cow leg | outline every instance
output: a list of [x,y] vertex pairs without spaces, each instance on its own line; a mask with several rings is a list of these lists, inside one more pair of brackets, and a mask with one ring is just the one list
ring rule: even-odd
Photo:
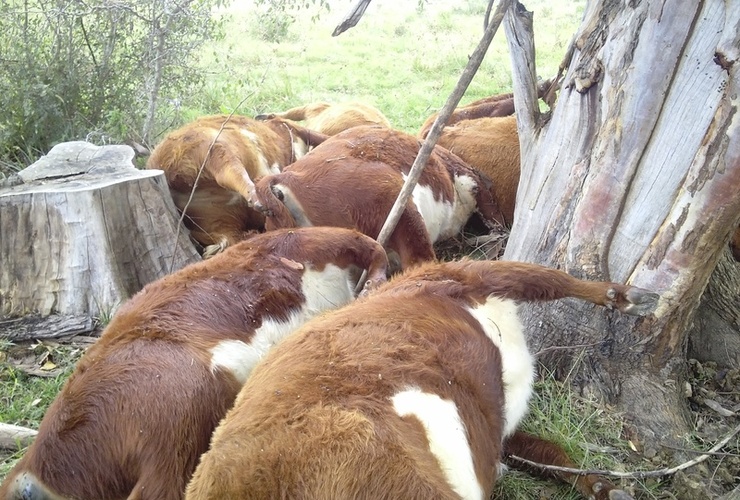
[[628,314],[642,316],[649,314],[657,306],[659,295],[644,289],[616,283],[581,280],[559,270],[530,263],[502,261],[480,261],[480,263],[472,263],[484,283],[488,293],[523,301],[545,301],[571,297],[580,299]]
[[[576,464],[571,460],[562,448],[553,443],[526,433],[518,431],[504,441],[504,458],[512,455],[545,465],[552,465],[562,467],[577,468]],[[595,475],[579,475],[558,471],[551,471],[535,467],[524,465],[512,459],[508,459],[507,464],[512,467],[526,471],[545,478],[553,478],[573,484],[578,491],[586,498],[593,498],[597,500],[632,500],[631,496],[605,479]]]
[[207,160],[206,167],[219,185],[223,188],[240,194],[247,202],[249,207],[253,207],[256,200],[254,183],[241,160],[222,144],[217,141],[213,145]]
[[423,220],[422,216],[413,203],[409,203],[401,216],[395,229],[391,235],[386,246],[393,249],[398,253],[402,269],[404,270],[416,264],[426,261],[434,261],[436,257],[430,237]]

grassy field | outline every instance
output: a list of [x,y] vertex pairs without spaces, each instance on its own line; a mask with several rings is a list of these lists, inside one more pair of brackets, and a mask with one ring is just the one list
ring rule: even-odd
[[[227,112],[250,115],[283,109],[319,100],[330,101],[361,100],[375,105],[384,112],[396,128],[415,133],[423,121],[443,105],[482,34],[485,2],[470,0],[456,2],[430,1],[419,8],[414,0],[397,2],[374,0],[357,26],[336,37],[330,35],[350,6],[350,1],[333,1],[331,10],[304,10],[293,13],[293,23],[278,23],[268,14],[243,2],[222,12],[229,18],[226,41],[210,45],[203,53],[203,69],[209,76],[207,85],[197,97],[182,103],[180,119],[189,120],[202,113]],[[535,13],[538,75],[544,79],[554,75],[582,15],[584,1],[560,1],[531,0],[526,6]],[[511,90],[510,63],[502,26],[495,38],[480,69],[463,99],[463,103]]]
[[[350,1],[332,2],[331,10],[307,9],[279,18],[245,1],[218,12],[227,18],[227,39],[210,45],[202,52],[202,69],[208,76],[206,85],[194,97],[164,96],[172,127],[206,113],[231,112],[247,115],[280,110],[318,100],[330,101],[361,100],[380,107],[395,127],[415,134],[426,117],[444,104],[482,33],[485,1],[429,1],[420,7],[416,1],[373,0],[358,26],[335,38],[330,34],[350,6]],[[524,429],[564,444],[579,466],[620,471],[657,468],[666,464],[641,458],[622,436],[620,416],[601,404],[572,394],[567,383],[556,382],[545,373],[537,384],[537,393]],[[35,427],[83,350],[77,346],[41,342],[22,346],[0,345],[0,421]],[[555,74],[567,46],[580,21],[585,0],[527,0],[526,7],[535,13],[538,76],[545,79]],[[461,103],[511,90],[510,62],[502,28],[497,34],[485,60]],[[568,487],[533,479],[523,473],[511,472],[496,485],[499,499],[570,499],[579,497]],[[19,350],[35,359],[52,360],[59,373],[46,379],[30,375],[6,360]],[[620,483],[638,498],[676,498],[660,480],[643,481],[627,480]],[[0,456],[0,479],[6,475],[21,453]]]

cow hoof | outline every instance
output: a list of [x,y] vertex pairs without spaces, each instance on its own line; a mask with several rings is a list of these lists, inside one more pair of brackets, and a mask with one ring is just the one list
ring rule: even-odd
[[651,292],[647,290],[636,287],[631,287],[625,292],[625,297],[628,302],[621,311],[631,315],[644,316],[653,312],[657,306],[660,296],[656,293]]
[[369,295],[373,290],[377,289],[377,288],[386,281],[383,279],[379,279],[375,280],[371,279],[366,281],[361,291],[358,295],[358,297],[364,297]]
[[227,245],[225,242],[222,242],[218,244],[209,245],[205,247],[202,256],[203,260],[208,259],[224,251]]

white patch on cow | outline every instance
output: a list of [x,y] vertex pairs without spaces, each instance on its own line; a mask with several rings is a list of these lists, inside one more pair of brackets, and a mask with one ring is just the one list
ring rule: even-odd
[[257,175],[254,177],[257,178],[274,173],[261,149],[259,138],[255,133],[247,129],[240,129],[241,134],[251,141],[254,144],[258,162],[257,169]]
[[472,177],[465,175],[454,177],[455,200],[454,200],[453,211],[449,226],[453,232],[447,235],[448,238],[457,234],[462,228],[476,209],[477,207],[477,202],[475,194],[477,187],[477,182]]
[[391,399],[396,413],[401,417],[412,415],[420,421],[426,432],[430,450],[436,457],[450,487],[464,499],[479,500],[485,496],[475,473],[472,454],[468,440],[467,432],[454,402],[442,399],[438,395],[424,392],[417,388],[411,388],[395,394]]
[[282,202],[291,214],[296,223],[300,227],[309,227],[313,226],[312,222],[308,219],[302,206],[295,196],[291,189],[281,184],[276,184],[271,187],[271,189],[280,191],[283,200]]
[[295,136],[292,143],[293,153],[295,160],[299,159],[309,152],[309,147],[303,140]]
[[243,135],[253,143],[257,146],[259,146],[259,139],[257,135],[253,132],[247,129],[240,129],[241,134]]
[[301,288],[305,299],[301,307],[291,311],[286,320],[280,320],[267,316],[263,316],[261,326],[256,330],[249,342],[231,339],[222,341],[211,349],[211,371],[222,369],[229,372],[242,384],[246,381],[253,368],[270,349],[287,335],[301,326],[308,320],[322,312],[340,307],[354,299],[354,294],[350,271],[329,263],[321,272],[307,266],[303,272]]
[[[468,176],[455,177],[455,195],[452,203],[442,201],[441,197],[437,196],[429,186],[417,184],[412,193],[412,199],[423,219],[428,233],[432,242],[441,241],[452,237],[459,233],[476,208],[476,201],[473,192],[476,185],[475,180]],[[408,176],[404,173],[402,176],[405,181]]]
[[270,167],[271,173],[273,174],[277,174],[281,172],[281,167],[278,162],[274,162]]
[[531,396],[534,377],[534,359],[527,346],[522,326],[517,313],[517,306],[514,301],[491,296],[485,303],[477,307],[469,308],[469,312],[476,318],[489,338],[499,349],[501,355],[505,402],[505,419],[504,436],[511,435],[527,412],[529,400]]

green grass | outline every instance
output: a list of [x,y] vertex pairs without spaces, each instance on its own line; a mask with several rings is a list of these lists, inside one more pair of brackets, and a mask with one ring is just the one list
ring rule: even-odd
[[[48,407],[59,392],[73,370],[74,365],[82,354],[82,350],[79,348],[44,342],[25,343],[17,346],[5,340],[0,339],[0,422],[37,429],[40,422]],[[60,371],[57,375],[48,378],[30,375],[18,369],[8,362],[9,353],[12,349],[14,356],[32,357],[39,361],[43,360],[52,362],[59,367]],[[22,451],[9,454],[4,450],[0,450],[0,482],[22,455]]]
[[[441,107],[454,87],[470,55],[479,41],[483,31],[483,14],[486,5],[484,1],[438,2],[427,4],[420,10],[414,0],[406,2],[374,0],[358,25],[337,37],[330,34],[349,8],[349,2],[335,2],[330,12],[308,9],[294,14],[295,21],[286,28],[281,41],[264,40],[263,14],[244,2],[226,9],[222,14],[228,17],[227,40],[209,45],[203,53],[202,68],[208,75],[208,83],[194,99],[184,103],[183,119],[188,120],[205,113],[232,112],[248,115],[280,110],[320,100],[332,102],[351,100],[366,101],[380,108],[396,128],[415,133],[426,118]],[[538,75],[543,78],[554,76],[571,38],[580,22],[585,2],[581,0],[552,2],[532,0],[525,4],[535,15]],[[463,103],[511,90],[510,62],[502,24],[482,65],[463,99]],[[318,20],[311,19],[320,12]]]

